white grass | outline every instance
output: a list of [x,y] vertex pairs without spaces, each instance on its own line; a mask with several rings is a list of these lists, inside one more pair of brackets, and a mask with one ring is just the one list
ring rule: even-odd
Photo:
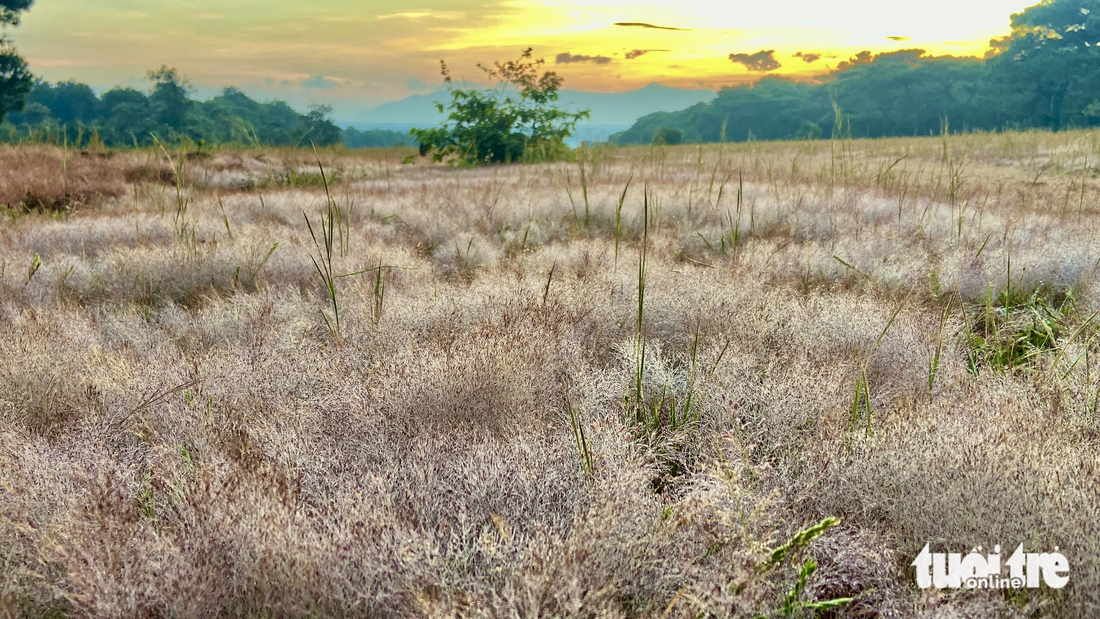
[[[1068,132],[864,141],[600,149],[586,154],[583,186],[575,163],[459,170],[398,161],[407,153],[320,152],[330,186],[326,196],[312,151],[225,152],[169,170],[159,153],[67,157],[69,213],[27,212],[15,203],[30,194],[46,205],[65,197],[39,178],[61,178],[62,153],[47,148],[1,149],[0,192],[12,207],[0,226],[0,608],[16,615],[302,615],[695,617],[767,614],[783,607],[810,555],[819,564],[798,600],[856,599],[838,611],[853,616],[1087,615],[1100,608],[1097,324],[1100,205],[1093,134]],[[921,593],[907,564],[928,541],[954,552],[996,544],[1063,549],[1071,564],[1069,588],[1021,595]],[[843,522],[775,570],[760,569],[774,547],[830,515]],[[341,318],[337,341],[321,312],[333,313],[332,299],[311,258],[329,262],[333,280]],[[1051,317],[1055,339],[1012,349],[1007,342],[1041,333],[1033,316]],[[341,209],[334,250],[328,253],[317,222]],[[646,235],[644,302],[639,316],[639,259]],[[851,425],[855,385],[863,388],[859,424]],[[648,230],[642,210],[645,187],[650,195]],[[560,169],[571,170],[571,204]],[[42,264],[26,282],[35,253]]]

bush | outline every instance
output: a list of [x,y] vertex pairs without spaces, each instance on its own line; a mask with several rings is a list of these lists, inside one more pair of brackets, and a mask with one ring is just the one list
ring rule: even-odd
[[679,129],[669,128],[662,127],[658,129],[654,136],[653,143],[655,144],[678,145],[683,143],[683,131]]
[[[523,161],[539,161],[562,158],[570,152],[563,141],[571,135],[578,122],[589,117],[588,110],[575,113],[564,112],[555,106],[563,79],[552,72],[538,73],[544,59],[532,60],[530,47],[517,60],[494,64],[492,68],[477,66],[498,84],[494,90],[452,89],[452,102],[446,108],[450,113],[447,121],[442,126],[430,129],[414,129],[409,132],[419,143],[421,155],[432,153],[435,162],[454,155],[454,161],[466,165],[477,165]],[[447,66],[441,62],[445,83],[452,83]],[[441,113],[445,109],[442,104],[436,104]]]
[[823,132],[821,128],[817,123],[810,121],[804,121],[801,126],[796,135],[796,139],[801,140],[816,140],[821,139]]
[[1091,125],[1093,124],[1100,123],[1100,99],[1098,99],[1089,104],[1083,111],[1087,123]]

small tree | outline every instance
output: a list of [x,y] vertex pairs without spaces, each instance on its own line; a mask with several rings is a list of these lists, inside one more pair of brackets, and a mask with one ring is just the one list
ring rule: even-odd
[[[563,79],[553,72],[538,73],[545,60],[534,60],[529,47],[522,52],[519,59],[488,67],[478,64],[478,68],[498,84],[494,90],[452,89],[452,102],[448,105],[436,104],[440,112],[449,111],[448,119],[442,126],[429,129],[414,129],[409,132],[419,143],[421,155],[432,153],[436,162],[454,154],[456,161],[468,166],[519,161],[549,160],[562,157],[569,152],[563,141],[573,133],[578,122],[589,117],[588,110],[574,113],[563,111],[555,106]],[[440,61],[445,83],[451,84],[451,78],[445,62]]]
[[657,145],[678,145],[682,144],[684,135],[682,130],[674,128],[662,127],[655,132],[653,143]]
[[796,139],[801,140],[816,140],[821,139],[823,132],[822,128],[817,123],[807,120],[803,122],[795,136]]
[[317,146],[328,146],[340,143],[342,139],[342,132],[331,119],[333,110],[331,105],[313,103],[304,117],[307,127],[304,139],[307,143],[311,142]]
[[1090,123],[1100,122],[1100,100],[1094,100],[1083,110],[1083,114]]

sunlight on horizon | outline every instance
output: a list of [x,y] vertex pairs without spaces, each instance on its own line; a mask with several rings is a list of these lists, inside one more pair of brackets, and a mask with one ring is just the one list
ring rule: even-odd
[[[282,1],[228,0],[218,3],[119,0],[91,3],[81,0],[38,0],[20,27],[9,31],[36,74],[50,80],[77,79],[100,89],[120,85],[145,88],[144,71],[162,64],[174,66],[189,77],[202,94],[233,84],[258,95],[298,101],[315,100],[364,107],[440,88],[438,60],[445,59],[459,78],[478,80],[477,64],[512,58],[528,45],[566,80],[566,88],[604,92],[630,90],[655,82],[670,86],[713,89],[754,80],[767,73],[809,76],[826,72],[857,52],[921,48],[934,55],[982,55],[990,39],[1008,33],[1010,15],[1034,4],[1036,0],[927,0],[921,3],[862,0],[716,3],[708,0],[639,3],[622,0],[425,0],[421,2],[336,0],[313,6]],[[755,66],[730,60],[775,50],[770,59]]]

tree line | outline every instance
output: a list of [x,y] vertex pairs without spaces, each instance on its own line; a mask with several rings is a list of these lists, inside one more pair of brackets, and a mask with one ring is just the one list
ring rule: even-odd
[[82,146],[97,141],[108,147],[142,147],[157,142],[176,143],[185,138],[197,143],[251,146],[287,146],[306,145],[329,146],[343,143],[350,147],[386,147],[412,142],[407,136],[391,131],[360,131],[350,128],[342,130],[332,122],[330,106],[314,105],[301,114],[282,101],[258,102],[234,87],[225,88],[221,94],[204,101],[192,99],[187,81],[174,69],[162,67],[147,74],[152,83],[148,92],[130,88],[116,88],[99,95],[88,85],[73,81],[51,83],[38,80],[30,89],[20,110],[9,112],[0,128],[0,141],[12,142],[45,140]]
[[83,147],[96,142],[108,147],[147,146],[158,141],[170,143],[188,139],[195,143],[264,146],[312,144],[326,146],[344,143],[350,147],[381,146],[388,147],[411,142],[406,136],[392,131],[358,131],[352,128],[341,130],[331,120],[331,106],[313,105],[303,114],[281,101],[257,102],[236,88],[225,88],[220,95],[205,101],[193,100],[189,82],[174,69],[165,66],[147,73],[152,86],[148,91],[119,87],[98,95],[90,86],[74,81],[65,81],[54,84],[35,78],[24,60],[6,36],[7,28],[18,26],[22,13],[30,9],[35,0],[0,0],[0,142],[51,141]]
[[840,69],[811,82],[769,75],[754,84],[723,89],[715,100],[677,112],[652,114],[638,120],[631,128],[612,137],[617,143],[632,144],[826,138],[839,135],[856,137],[915,136],[967,130],[993,131],[1037,128],[1055,131],[1075,127],[1100,126],[1100,0],[1047,0],[1011,17],[1012,34],[993,41],[985,58],[932,57],[917,48],[875,55],[865,52],[844,63]]

